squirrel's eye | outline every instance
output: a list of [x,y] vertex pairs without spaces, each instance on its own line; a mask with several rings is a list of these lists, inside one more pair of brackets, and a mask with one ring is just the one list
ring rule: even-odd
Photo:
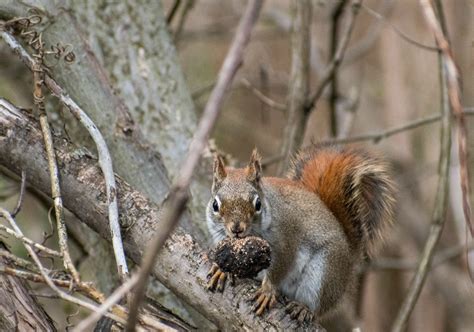
[[255,204],[255,210],[258,212],[260,212],[261,208],[261,202],[259,197],[258,196],[255,200],[254,206]]
[[217,213],[219,210],[219,204],[217,200],[218,199],[214,199],[212,206],[213,207],[213,211]]

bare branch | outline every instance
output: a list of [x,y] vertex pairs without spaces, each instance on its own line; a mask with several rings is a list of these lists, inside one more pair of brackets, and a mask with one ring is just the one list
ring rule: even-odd
[[167,201],[161,228],[154,236],[143,257],[140,274],[130,310],[129,318],[127,322],[126,330],[132,332],[136,324],[139,307],[144,295],[150,273],[154,265],[157,256],[160,249],[169,235],[175,227],[183,211],[188,200],[188,190],[194,170],[200,160],[203,149],[207,143],[208,137],[218,117],[225,94],[243,60],[243,52],[250,39],[250,34],[259,14],[263,0],[250,0],[240,21],[236,33],[218,76],[217,82],[208,100],[201,119],[192,141],[186,158],[181,168],[176,182],[170,190],[170,195]]
[[[116,304],[116,302],[106,301],[104,295],[90,284],[79,281],[78,282],[62,278],[52,278],[48,275],[53,271],[46,270],[42,265],[37,255],[28,243],[24,242],[25,247],[36,264],[36,268],[32,268],[31,263],[11,255],[7,255],[4,251],[0,249],[0,256],[5,257],[13,262],[13,264],[34,272],[19,270],[5,266],[0,269],[0,273],[4,273],[35,282],[39,282],[46,283],[56,293],[58,297],[67,301],[84,307],[95,313],[100,312],[100,315],[105,315],[121,323],[125,323],[127,312],[125,308]],[[163,324],[156,319],[148,315],[140,315],[139,320],[144,324],[148,326],[169,331],[174,330]],[[58,287],[62,287],[71,290],[77,290],[90,299],[99,303],[105,303],[104,306],[98,307],[88,302],[86,302],[60,290]],[[17,236],[22,237],[23,235],[15,221],[8,212],[0,207],[0,216],[6,219],[14,229]],[[122,286],[127,290],[129,290],[128,286]],[[112,313],[107,312],[112,307]],[[123,294],[124,289],[120,290]]]
[[214,87],[216,83],[215,81],[208,83],[202,87],[199,88],[192,92],[191,91],[191,96],[193,100],[196,100],[200,98],[210,92],[211,92]]
[[[352,63],[356,60],[365,55],[373,46],[380,36],[384,26],[385,20],[378,19],[372,24],[367,28],[367,32],[365,36],[358,41],[351,47],[347,50],[344,63],[343,65],[347,65]],[[390,12],[393,8],[396,1],[394,0],[384,0],[380,7],[377,11],[380,15],[386,19],[386,17]]]
[[19,195],[15,209],[11,212],[12,217],[15,217],[20,211],[22,204],[25,192],[26,182],[26,172],[22,170],[21,174],[20,191]]
[[[338,68],[335,68],[330,81],[329,107],[330,109],[330,131],[332,137],[337,137],[338,135],[337,109],[336,108],[338,96]],[[333,10],[331,24],[330,54],[333,59],[337,50],[338,46],[339,36],[340,20],[342,16],[344,7],[346,6],[347,0],[340,0],[337,4]]]
[[189,13],[193,7],[195,2],[195,0],[186,0],[177,24],[177,27],[173,36],[176,44],[177,43],[178,43],[185,24],[187,18]]
[[334,56],[330,64],[326,70],[323,76],[320,80],[318,87],[312,96],[310,97],[306,106],[306,112],[310,112],[315,106],[317,102],[322,95],[327,85],[332,79],[334,73],[337,69],[343,60],[345,51],[348,45],[353,28],[354,28],[355,20],[360,8],[362,0],[352,0],[350,13],[347,24],[343,33],[340,43]]
[[178,10],[181,3],[181,0],[175,0],[173,5],[168,14],[167,13],[166,21],[169,26],[172,22],[174,17]]
[[131,289],[138,278],[138,274],[135,274],[130,277],[129,282],[123,284],[112,293],[101,305],[97,310],[91,314],[85,319],[80,322],[72,331],[74,332],[85,331],[87,330],[103,316],[111,307],[119,302]]
[[[432,115],[415,120],[399,126],[395,126],[379,132],[370,133],[344,138],[344,137],[319,142],[322,144],[343,144],[359,142],[364,141],[373,141],[374,143],[378,143],[382,140],[403,132],[414,129],[437,122],[442,119],[442,115],[436,114],[437,115]],[[469,116],[474,116],[474,112],[467,110],[462,113]]]
[[[198,244],[188,235],[178,228],[162,248],[159,255],[159,262],[154,266],[153,273],[156,278],[178,296],[214,323],[221,329],[225,330],[237,326],[251,330],[294,329],[300,326],[298,322],[289,318],[286,314],[283,305],[277,304],[271,314],[262,318],[254,316],[249,301],[257,287],[257,283],[250,280],[237,281],[236,286],[228,285],[225,292],[217,294],[206,290],[206,276],[211,264]],[[65,207],[102,236],[110,241],[107,206],[105,199],[105,184],[95,161],[84,154],[71,153],[77,149],[66,140],[59,138],[54,141],[58,162],[62,165],[61,172],[63,195]],[[50,193],[49,177],[40,131],[37,124],[27,114],[16,108],[9,108],[0,98],[0,164],[15,174],[19,174],[24,169],[29,175],[29,185],[47,194]],[[119,205],[127,207],[120,215],[121,224],[130,225],[124,238],[128,255],[135,263],[139,263],[143,253],[147,248],[157,230],[163,227],[164,211],[138,191],[133,189],[121,178],[117,177]]]
[[[44,79],[46,85],[51,91],[71,112],[81,123],[89,133],[96,144],[99,157],[99,164],[106,180],[107,184],[107,198],[109,209],[109,220],[113,246],[119,274],[121,278],[128,274],[128,269],[123,248],[118,220],[118,211],[115,180],[111,157],[105,141],[98,128],[88,116],[77,104],[49,75],[45,74]],[[0,30],[0,35],[14,52],[18,54],[21,60],[32,70],[34,66],[34,61],[22,46],[9,32]]]
[[454,60],[452,51],[449,42],[446,37],[446,33],[438,21],[445,22],[444,15],[442,11],[441,0],[437,0],[439,10],[440,20],[437,19],[430,0],[420,0],[426,20],[430,28],[433,32],[436,40],[442,53],[444,70],[446,71],[447,81],[447,85],[449,100],[452,110],[456,117],[457,131],[457,138],[459,158],[460,170],[461,186],[463,197],[463,206],[466,225],[469,229],[472,237],[474,237],[474,229],[471,220],[471,214],[469,181],[468,162],[467,139],[468,134],[465,119],[461,102],[461,90],[459,84],[460,75]]
[[[42,307],[31,294],[29,285],[19,278],[14,277],[0,272],[0,329],[3,331],[29,331],[33,330],[40,331],[48,331],[52,332],[56,330],[54,323]],[[0,271],[3,266],[9,265],[12,259],[10,256],[16,257],[9,252],[0,241]]]
[[261,101],[268,106],[272,108],[274,108],[281,111],[285,111],[287,107],[285,104],[279,103],[273,100],[267,96],[265,95],[259,90],[252,85],[247,79],[243,78],[240,81],[243,86],[247,88]]
[[[431,265],[433,254],[442,232],[446,217],[448,190],[451,141],[451,110],[448,101],[450,92],[449,73],[446,56],[439,55],[439,65],[441,96],[442,121],[441,130],[441,137],[439,163],[439,173],[438,186],[430,231],[428,238],[421,254],[417,270],[409,286],[408,292],[403,301],[392,327],[392,332],[401,332],[405,330],[408,320],[417,301]],[[429,0],[425,3],[421,0],[421,3],[425,11],[433,11]],[[439,7],[439,16],[444,17],[443,9]],[[433,16],[434,21],[438,24],[435,16]],[[443,32],[439,32],[443,35]]]
[[[371,270],[385,270],[389,269],[394,270],[414,270],[418,267],[418,263],[412,260],[401,259],[397,258],[382,258],[377,259],[369,264],[367,268]],[[440,251],[437,254],[433,256],[431,267],[433,268],[444,263],[448,262],[448,261],[458,257],[464,253],[474,251],[474,243],[467,246],[460,244],[454,246]]]
[[18,233],[11,229],[1,224],[0,225],[0,230],[2,230],[9,234],[14,236],[18,239],[27,244],[44,253],[45,254],[55,257],[61,257],[62,259],[62,254],[59,252],[52,249],[46,247],[28,238],[23,235]]
[[309,72],[310,64],[309,60],[311,39],[310,38],[312,7],[311,1],[306,0],[292,2],[294,6],[294,13],[291,40],[291,66],[290,81],[292,83],[288,92],[287,101],[288,106],[286,120],[286,124],[283,134],[283,140],[281,144],[280,154],[284,156],[279,162],[277,173],[282,175],[287,167],[292,154],[300,148],[304,135],[304,131],[307,121],[309,113],[305,111],[305,106],[307,101],[309,88]]
[[13,254],[9,251],[5,249],[2,249],[2,247],[0,244],[0,257],[3,257],[3,261],[13,265],[20,268],[34,272],[37,272],[37,268],[34,264],[27,260],[21,258]]
[[[48,273],[43,266],[39,258],[36,253],[29,244],[23,243],[26,249],[38,268],[44,281],[51,289],[57,293],[60,298],[67,301],[83,307],[93,311],[97,310],[97,307],[89,302],[84,301],[73,296],[63,291],[57,287],[55,282],[49,277]],[[22,232],[8,211],[0,207],[0,215],[8,221],[10,225],[19,236],[23,236]],[[121,323],[125,323],[124,319],[117,316],[117,315],[108,313],[107,315],[111,318]],[[23,272],[27,274],[32,274],[29,272]],[[7,272],[6,268],[4,272]]]
[[[33,72],[34,84],[33,98],[36,112],[39,116],[45,147],[48,159],[48,165],[51,181],[51,189],[54,206],[58,235],[58,241],[65,268],[70,272],[75,282],[79,282],[80,278],[79,274],[72,261],[69,250],[67,236],[67,232],[64,217],[64,209],[62,201],[59,179],[59,172],[55,155],[52,136],[45,108],[43,90],[44,73],[42,68],[43,64],[43,58],[44,46],[41,40],[41,35],[39,35],[39,41],[35,49],[36,53],[32,68]],[[15,229],[16,234],[22,233]]]
[[440,50],[438,47],[423,44],[415,40],[408,35],[402,31],[396,26],[388,21],[384,16],[376,11],[365,5],[362,5],[362,8],[368,13],[385,24],[392,28],[394,32],[404,40],[413,45],[417,47],[428,51],[437,52]]

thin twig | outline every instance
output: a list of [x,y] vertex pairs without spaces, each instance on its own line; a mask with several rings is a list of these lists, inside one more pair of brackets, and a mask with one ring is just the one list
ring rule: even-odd
[[[80,322],[71,332],[88,331],[92,325],[100,319],[108,310],[119,302],[130,290],[138,279],[139,275],[135,274],[131,276],[130,281],[123,284],[118,288],[100,305],[96,311],[91,314],[85,319]],[[163,323],[159,330],[166,331],[176,331]]]
[[[399,126],[395,126],[379,132],[368,133],[350,137],[333,139],[322,141],[318,143],[323,144],[343,144],[359,142],[364,141],[373,141],[374,143],[378,143],[382,140],[388,138],[392,136],[409,130],[414,129],[437,122],[442,119],[442,115],[436,114],[437,115],[432,115],[419,119],[415,120]],[[462,113],[469,116],[474,116],[474,112],[467,110]]]
[[259,14],[263,0],[250,0],[247,4],[245,11],[239,23],[236,33],[218,76],[217,83],[210,96],[190,146],[186,159],[183,163],[176,181],[170,191],[170,195],[166,204],[164,215],[161,226],[152,239],[143,257],[139,278],[131,306],[126,331],[133,332],[136,324],[139,307],[144,295],[150,273],[160,249],[176,225],[182,213],[189,198],[188,190],[194,170],[200,159],[207,142],[209,134],[217,120],[225,94],[243,60],[243,52],[250,39],[250,34]]
[[[398,313],[392,327],[392,332],[401,332],[405,330],[409,318],[418,299],[430,268],[434,251],[442,232],[446,217],[449,176],[449,172],[451,141],[451,110],[448,101],[451,87],[449,81],[449,70],[447,66],[447,58],[440,53],[439,58],[439,65],[441,96],[442,119],[441,132],[441,138],[439,162],[439,173],[438,186],[430,231],[429,235],[422,252],[416,273],[411,282],[407,293],[401,305]],[[421,1],[426,16],[435,15],[433,9],[429,0],[425,2]],[[440,6],[438,13],[440,18],[444,21],[444,13]],[[438,27],[438,22],[435,16],[433,16],[434,26]],[[446,43],[443,32],[439,31]],[[437,37],[438,44],[442,46],[440,42]]]
[[26,184],[26,173],[23,169],[21,173],[20,191],[19,195],[15,209],[11,212],[12,217],[14,218],[20,211],[24,197]]
[[174,17],[178,10],[181,3],[181,0],[174,0],[174,3],[172,7],[167,15],[166,21],[169,26],[172,22]]
[[57,257],[62,257],[61,253],[52,249],[46,247],[28,238],[23,235],[19,235],[18,233],[11,229],[1,224],[0,225],[0,230],[1,230],[9,234],[14,236],[18,239],[27,244],[44,253],[50,256]]
[[[403,259],[391,258],[380,258],[376,260],[371,262],[366,268],[372,270],[409,270],[407,271],[414,270],[418,267],[418,263],[416,261]],[[474,251],[474,243],[472,243],[466,247],[465,245],[461,244],[456,245],[438,252],[433,258],[431,268],[438,266],[463,254],[467,251],[468,252]]]
[[[79,106],[48,74],[44,74],[44,81],[46,85],[54,95],[62,102],[87,130],[96,144],[99,158],[99,165],[104,175],[106,186],[106,192],[109,215],[109,221],[113,248],[120,278],[128,275],[128,269],[124,252],[123,247],[118,219],[117,192],[111,156],[104,139],[98,128],[83,110]],[[0,35],[8,45],[30,69],[33,69],[34,61],[28,53],[18,41],[9,32],[0,30]]]
[[30,291],[29,294],[30,295],[37,298],[41,298],[56,299],[60,299],[60,298],[57,294],[53,293],[42,293],[34,292]]
[[355,19],[359,11],[361,4],[362,0],[352,0],[350,13],[347,24],[342,36],[340,43],[336,52],[331,62],[320,81],[319,85],[314,94],[310,97],[308,102],[306,106],[306,112],[310,112],[315,106],[317,102],[322,95],[327,85],[331,80],[334,73],[337,69],[343,60],[345,51],[346,51],[351,34],[355,24]]
[[390,13],[393,8],[396,1],[394,0],[384,0],[383,2],[377,10],[384,19],[378,19],[367,28],[365,36],[358,40],[353,46],[349,47],[346,52],[345,59],[343,66],[347,66],[347,65],[352,63],[366,54],[370,51],[380,36],[384,26],[386,18]]
[[[329,85],[330,89],[329,99],[330,119],[330,131],[332,137],[338,137],[338,131],[337,110],[336,108],[338,96],[338,68],[335,68]],[[340,20],[342,16],[344,8],[348,0],[340,0],[333,10],[331,24],[330,54],[333,59],[337,51],[339,36]]]
[[80,278],[79,274],[73,263],[69,250],[67,239],[67,232],[64,217],[64,209],[62,201],[61,191],[59,181],[59,171],[56,159],[51,131],[45,109],[44,100],[44,96],[42,90],[44,73],[42,68],[43,54],[43,46],[40,40],[39,50],[33,65],[34,89],[33,95],[36,112],[38,113],[45,146],[51,183],[51,189],[58,233],[58,241],[65,268],[70,272],[75,282],[79,282]]
[[[64,300],[70,302],[88,309],[92,311],[96,311],[97,307],[89,302],[84,301],[64,292],[56,286],[56,284],[49,276],[47,272],[43,266],[38,256],[31,246],[23,241],[24,246],[35,263],[40,272],[44,282]],[[0,215],[6,219],[10,224],[13,230],[16,232],[18,236],[23,236],[21,229],[17,225],[14,219],[13,219],[8,211],[0,207]],[[114,314],[107,313],[108,317],[122,323],[126,322],[121,318]],[[37,274],[33,274],[30,272],[23,272],[23,274],[35,275],[38,276]],[[61,282],[68,282],[65,280],[61,280]],[[69,281],[69,285],[73,285],[70,281]]]
[[277,174],[283,174],[288,166],[291,157],[300,147],[302,143],[304,135],[304,129],[310,112],[306,112],[305,107],[308,99],[309,89],[310,48],[311,40],[310,36],[312,16],[312,2],[308,0],[292,1],[294,14],[292,23],[291,44],[291,63],[290,80],[291,84],[288,92],[287,99],[288,108],[286,114],[286,123],[283,134],[283,138],[280,150],[280,154],[284,156],[280,161],[278,165]]
[[[106,300],[104,295],[87,283],[82,282],[78,283],[75,283],[70,280],[61,278],[49,278],[56,286],[70,290],[78,291],[79,292],[93,301],[105,304],[108,299]],[[38,283],[48,283],[42,274],[18,269],[8,266],[0,266],[0,273],[7,274],[33,282]],[[115,303],[107,303],[107,309],[111,309],[112,313],[106,311],[100,313],[104,315],[118,322],[123,324],[127,317],[127,310],[122,306]],[[160,331],[175,331],[174,329],[162,323],[156,318],[147,314],[146,315],[142,314],[139,319],[145,326],[153,328]],[[47,297],[65,299],[59,294],[55,293],[57,295],[51,294]],[[102,309],[102,305],[91,311],[94,313]],[[0,255],[4,255],[3,254],[0,250]],[[37,296],[41,296],[41,294],[36,294]],[[123,297],[126,294],[122,294]]]
[[[470,191],[469,186],[469,173],[468,162],[467,137],[468,135],[465,118],[461,102],[461,90],[459,84],[460,75],[454,60],[452,51],[449,42],[443,29],[436,17],[432,4],[429,0],[420,0],[421,5],[427,22],[434,34],[437,42],[442,53],[444,66],[446,71],[447,79],[447,86],[450,105],[455,116],[457,127],[457,137],[459,160],[461,185],[463,200],[463,207],[466,224],[471,234],[471,237],[474,237],[474,229],[471,220]],[[441,25],[445,20],[442,11],[441,0],[437,0],[438,10],[440,17]]]
[[[232,322],[238,321],[242,329],[294,329],[302,325],[296,320],[278,320],[285,314],[283,305],[278,304],[274,310],[276,315],[270,315],[264,319],[256,318],[252,313],[248,301],[241,294],[251,292],[256,283],[250,280],[237,287],[230,285],[222,295],[206,292],[204,270],[209,264],[204,252],[191,236],[178,228],[160,251],[159,264],[154,264],[153,273],[163,284],[172,289],[184,300],[190,303],[222,329],[232,329]],[[108,234],[107,207],[96,199],[105,192],[103,179],[97,178],[97,166],[95,161],[83,156],[74,159],[73,147],[70,142],[62,139],[56,147],[61,160],[70,161],[65,164],[63,182],[65,205],[81,220],[101,234]],[[30,118],[27,111],[16,111],[12,113],[9,109],[0,106],[0,121],[8,126],[9,130],[0,147],[0,154],[9,158],[0,158],[4,168],[18,174],[23,169],[28,169],[30,186],[44,192],[48,192],[48,186],[43,179],[48,179],[48,174],[44,167],[47,163],[43,149],[43,144],[36,139],[40,134],[37,123]],[[118,196],[120,206],[129,206],[120,214],[121,221],[136,220],[136,226],[130,228],[124,243],[128,245],[130,256],[136,263],[140,263],[140,253],[145,252],[156,231],[162,227],[164,209],[155,205],[141,193],[131,188],[124,180],[117,178],[118,187],[122,189]],[[144,237],[149,240],[143,242]],[[92,182],[95,186],[89,187]],[[21,116],[17,117],[18,112]]]
[[[60,298],[88,309],[95,313],[101,310],[101,315],[105,315],[110,318],[120,323],[124,324],[127,317],[127,312],[125,308],[115,303],[107,302],[104,295],[90,284],[81,281],[77,282],[68,279],[60,278],[53,278],[49,277],[49,273],[53,273],[55,271],[49,271],[43,267],[36,253],[28,243],[24,241],[23,243],[29,254],[33,259],[35,263],[35,267],[31,266],[31,263],[15,256],[7,255],[8,252],[0,250],[0,255],[12,260],[13,264],[31,271],[18,270],[7,266],[0,267],[0,273],[5,273],[35,282],[46,283],[57,295]],[[150,315],[140,315],[139,320],[145,325],[157,329],[169,331],[173,330]],[[86,302],[60,290],[57,286],[71,290],[76,290],[90,299],[98,303],[106,303],[107,309],[112,308],[111,314],[101,306],[97,307],[91,303]],[[18,238],[24,238],[23,233],[17,225],[15,221],[7,211],[0,207],[0,216],[6,219],[14,230]]]
[[392,28],[394,32],[404,40],[413,45],[417,47],[428,51],[437,52],[441,49],[435,46],[426,45],[422,43],[415,40],[408,35],[402,31],[396,26],[390,22],[381,14],[376,11],[365,5],[362,5],[362,8],[368,13],[385,24]]
[[356,87],[352,87],[349,91],[348,95],[343,98],[339,98],[339,109],[344,113],[340,114],[345,116],[340,118],[340,123],[338,127],[337,139],[347,138],[351,129],[355,119],[356,113],[358,109],[360,101],[360,92]]
[[197,89],[191,93],[191,96],[193,100],[196,100],[207,94],[209,92],[211,92],[217,82],[213,81]]
[[277,102],[270,98],[264,94],[259,90],[252,85],[247,79],[243,78],[240,81],[242,85],[248,89],[261,101],[265,104],[270,107],[281,111],[285,111],[287,107],[285,104]]
[[34,264],[27,260],[21,258],[4,249],[3,250],[1,245],[0,248],[0,257],[3,257],[6,261],[10,263],[11,262],[14,266],[19,267],[23,269],[28,270],[33,272],[37,272],[37,268]]
[[[395,126],[379,132],[370,133],[349,137],[344,137],[317,142],[319,144],[326,145],[355,143],[365,141],[373,141],[374,143],[378,143],[382,140],[403,132],[414,129],[437,122],[442,118],[442,115],[436,114],[409,122],[399,126]],[[267,167],[276,162],[280,161],[283,157],[280,153],[262,160],[262,167]],[[467,116],[474,116],[474,108],[466,107],[463,113]]]
[[186,2],[181,12],[181,16],[179,18],[175,32],[173,36],[175,43],[178,43],[180,38],[187,18],[189,13],[193,7],[195,2],[195,0],[186,0]]

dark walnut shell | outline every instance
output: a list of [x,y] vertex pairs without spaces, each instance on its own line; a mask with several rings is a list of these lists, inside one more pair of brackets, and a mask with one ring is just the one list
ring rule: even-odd
[[261,238],[253,236],[247,236],[249,237],[233,239],[227,238],[218,243],[216,247],[209,252],[209,256],[210,260],[216,263],[222,271],[230,273],[239,278],[248,278],[255,277],[260,271],[269,267],[271,259],[271,250],[267,241]]

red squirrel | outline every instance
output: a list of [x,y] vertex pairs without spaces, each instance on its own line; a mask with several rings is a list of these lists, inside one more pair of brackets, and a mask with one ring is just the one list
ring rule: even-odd
[[[297,154],[285,178],[263,177],[260,156],[255,149],[246,168],[226,168],[220,156],[215,157],[213,173],[212,196],[206,210],[208,228],[215,244],[227,236],[232,237],[259,236],[268,241],[271,248],[271,263],[269,268],[263,271],[263,281],[254,298],[256,315],[260,315],[275,304],[279,293],[283,294],[291,301],[286,307],[291,317],[303,321],[318,320],[334,310],[355,283],[355,269],[381,240],[385,228],[392,223],[395,198],[394,187],[387,164],[378,158],[356,148],[320,146],[315,145]],[[227,275],[214,264],[209,273],[208,289],[223,291]]]

